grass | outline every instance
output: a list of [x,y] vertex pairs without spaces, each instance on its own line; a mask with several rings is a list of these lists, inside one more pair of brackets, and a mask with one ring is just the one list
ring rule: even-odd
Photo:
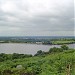
[[[75,50],[68,50],[66,51],[57,53],[53,53],[41,56],[35,56],[27,58],[16,59],[12,60],[7,60],[3,62],[0,62],[0,72],[1,74],[0,75],[24,75],[22,74],[27,75],[65,75],[69,72],[66,70],[69,70],[69,68],[66,67],[69,65],[70,65],[70,72],[71,75],[75,75]],[[17,66],[18,65],[22,65],[22,68],[20,69],[16,68]],[[7,74],[4,74],[5,69],[6,71],[9,70],[11,71],[11,74],[6,72],[5,73]],[[29,74],[24,74],[27,73]]]
[[75,43],[75,41],[70,41],[60,40],[62,41],[58,40],[60,41],[52,41],[52,44],[70,44]]

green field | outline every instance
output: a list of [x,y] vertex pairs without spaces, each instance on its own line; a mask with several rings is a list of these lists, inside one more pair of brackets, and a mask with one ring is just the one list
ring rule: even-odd
[[[0,62],[0,75],[67,75],[69,73],[71,75],[75,75],[75,50],[65,50],[67,51],[52,53],[43,55],[30,57],[23,58],[17,59],[11,59]],[[9,57],[12,55],[8,55]]]
[[52,41],[52,44],[57,44],[55,45],[60,44],[71,44],[75,43],[75,41],[69,40],[71,41],[67,40],[66,41],[64,40],[59,40],[55,41]]

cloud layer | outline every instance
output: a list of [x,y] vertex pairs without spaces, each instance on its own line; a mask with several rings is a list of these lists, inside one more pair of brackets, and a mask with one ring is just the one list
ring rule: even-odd
[[74,19],[75,21],[74,14],[74,1],[72,0],[0,0],[0,36],[36,36],[34,35],[41,36],[39,35],[46,36],[50,36],[61,35],[59,36],[64,35],[62,36],[69,35],[67,36],[71,35],[74,35]]

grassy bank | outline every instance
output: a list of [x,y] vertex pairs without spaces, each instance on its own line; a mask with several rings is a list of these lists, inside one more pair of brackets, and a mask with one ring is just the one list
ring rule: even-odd
[[62,40],[58,40],[56,41],[52,41],[52,44],[58,45],[67,44],[71,44],[75,43],[75,41],[73,41],[69,40],[71,41],[66,40],[68,41]]
[[11,60],[13,59],[9,60],[6,60],[2,62],[0,62],[0,75],[65,75],[69,73],[69,74],[74,75],[75,75],[75,50],[65,50],[67,51],[53,53],[45,54],[46,55],[35,56],[27,58],[25,57],[26,58],[15,59]]

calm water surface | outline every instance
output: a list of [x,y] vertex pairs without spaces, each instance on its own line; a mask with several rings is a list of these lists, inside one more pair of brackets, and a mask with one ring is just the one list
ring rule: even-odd
[[[60,47],[60,45],[43,45],[31,44],[27,44],[23,43],[25,44],[21,43],[2,43],[4,44],[0,43],[0,53],[5,53],[9,54],[16,53],[29,54],[33,54],[34,55],[38,50],[47,51],[51,48],[54,47]],[[71,48],[74,48],[75,46],[75,44],[74,44],[67,45]]]

